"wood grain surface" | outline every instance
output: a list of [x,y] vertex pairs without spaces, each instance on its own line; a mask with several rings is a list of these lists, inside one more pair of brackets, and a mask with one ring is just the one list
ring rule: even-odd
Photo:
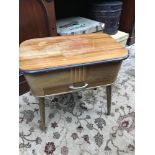
[[103,61],[117,59],[123,59],[128,56],[128,52],[122,45],[118,43],[112,38],[108,35],[103,33],[93,33],[91,34],[87,34],[71,36],[70,36],[49,37],[45,38],[31,39],[23,42],[20,46],[20,69],[24,71],[25,70],[38,70],[42,69],[58,67],[65,66],[76,65],[80,64],[91,63],[99,61]]

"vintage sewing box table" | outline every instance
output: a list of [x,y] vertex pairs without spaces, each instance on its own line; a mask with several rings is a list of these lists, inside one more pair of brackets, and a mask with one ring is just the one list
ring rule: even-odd
[[126,49],[119,43],[114,39],[108,35],[103,33],[94,33],[90,34],[86,34],[70,36],[60,36],[44,38],[31,39],[23,42],[20,46],[20,69],[23,73],[30,87],[31,91],[34,96],[39,97],[39,104],[41,120],[40,124],[40,128],[45,131],[45,116],[44,97],[48,95],[53,95],[69,93],[75,91],[92,88],[103,85],[106,86],[107,98],[107,114],[110,114],[111,104],[111,86],[115,80],[122,62],[122,61],[128,57],[128,50]]

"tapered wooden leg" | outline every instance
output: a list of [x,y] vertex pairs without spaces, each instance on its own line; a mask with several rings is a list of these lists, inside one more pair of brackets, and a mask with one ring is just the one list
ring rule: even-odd
[[40,129],[44,131],[45,131],[45,108],[44,97],[40,97],[39,99],[39,103],[40,115]]
[[110,85],[108,86],[106,86],[107,100],[107,115],[110,115],[111,107],[111,102],[112,90],[112,86]]

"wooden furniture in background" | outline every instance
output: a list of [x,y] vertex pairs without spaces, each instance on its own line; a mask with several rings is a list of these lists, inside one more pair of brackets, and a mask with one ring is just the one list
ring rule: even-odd
[[[20,43],[28,39],[35,38],[40,38],[44,37],[53,36],[57,35],[55,17],[54,0],[19,0],[19,43]],[[22,73],[23,72],[20,72],[19,81],[19,88],[20,92],[19,93],[20,95],[30,90],[29,89],[29,88]]]
[[120,30],[124,32],[129,33],[129,38],[127,44],[130,45],[134,43],[135,37],[135,32],[134,34],[135,28],[134,30],[135,26],[134,28],[135,22],[135,0],[121,0],[123,1],[123,5],[122,12],[120,20],[119,29]]
[[20,25],[19,32],[19,37],[20,43],[28,39],[35,38],[40,38],[49,36],[53,36],[57,35],[55,17],[54,0],[20,0],[19,3],[19,27]]
[[54,95],[68,93],[84,89],[92,88],[103,85],[107,86],[107,113],[110,114],[111,100],[111,86],[116,79],[122,61],[128,57],[128,51],[123,46],[110,36],[106,34],[102,33],[93,33],[91,34],[87,34],[71,36],[64,36],[33,39],[21,43],[20,48],[20,69],[22,70],[34,96],[40,97],[40,105],[41,123],[40,125],[41,129],[45,130],[45,117],[44,96],[49,95]]

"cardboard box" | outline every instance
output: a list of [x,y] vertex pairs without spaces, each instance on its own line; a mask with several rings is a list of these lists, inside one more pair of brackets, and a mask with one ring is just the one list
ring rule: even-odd
[[58,20],[57,21],[57,31],[59,35],[69,35],[78,34],[91,33],[101,31],[104,29],[104,25],[106,24],[99,22],[85,18],[81,17],[69,17],[71,18],[66,18]]
[[126,46],[127,41],[129,36],[129,34],[121,31],[119,31],[114,35],[110,35],[124,46]]

